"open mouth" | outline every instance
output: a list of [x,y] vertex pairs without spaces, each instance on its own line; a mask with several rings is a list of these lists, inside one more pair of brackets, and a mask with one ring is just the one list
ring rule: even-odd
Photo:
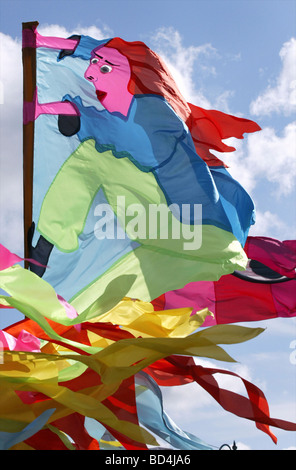
[[107,94],[108,93],[98,90],[96,90],[96,94],[98,99],[100,102],[103,101]]

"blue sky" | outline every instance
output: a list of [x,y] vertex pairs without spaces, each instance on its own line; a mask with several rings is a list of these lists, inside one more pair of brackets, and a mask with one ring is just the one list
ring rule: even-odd
[[[22,254],[22,91],[21,38],[22,22],[38,20],[41,34],[66,36],[75,32],[102,37],[119,36],[127,40],[141,40],[161,54],[171,69],[186,99],[194,104],[227,112],[255,120],[263,130],[234,144],[238,151],[224,158],[230,167],[230,171],[248,190],[256,203],[258,215],[257,223],[251,234],[275,237],[281,240],[295,239],[296,217],[295,179],[296,175],[296,2],[292,0],[114,0],[37,0],[0,0],[1,89],[0,98],[1,138],[0,142],[1,186],[0,191],[1,213],[0,241],[13,251]],[[256,384],[264,391],[269,402],[272,417],[296,420],[296,382],[295,365],[291,362],[292,341],[296,339],[295,319],[280,319],[255,325],[267,328],[256,340],[227,349],[239,362],[231,368]],[[279,440],[277,447],[252,424],[226,413],[196,386],[164,392],[168,412],[180,426],[215,445],[235,439],[243,448],[258,449],[282,449],[296,446],[296,434],[274,430]],[[2,327],[18,318],[14,313],[10,318],[1,316],[0,323]]]

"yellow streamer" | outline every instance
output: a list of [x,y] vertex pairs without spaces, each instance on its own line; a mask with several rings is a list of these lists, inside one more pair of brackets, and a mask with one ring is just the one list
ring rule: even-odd
[[129,331],[137,336],[146,337],[184,337],[189,335],[202,325],[207,315],[212,315],[208,309],[204,309],[191,316],[192,308],[184,308],[161,311],[155,311],[151,303],[135,300],[125,298],[112,309],[108,312],[89,321],[94,322],[109,322],[123,326],[125,330]]

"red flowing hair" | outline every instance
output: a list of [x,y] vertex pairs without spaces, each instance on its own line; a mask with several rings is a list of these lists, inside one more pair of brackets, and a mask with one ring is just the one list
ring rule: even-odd
[[222,161],[210,152],[211,149],[221,152],[230,152],[236,149],[225,144],[222,140],[232,137],[242,139],[244,133],[254,132],[260,130],[258,124],[251,120],[240,118],[214,110],[206,110],[187,102],[179,90],[172,76],[164,62],[158,55],[142,42],[138,41],[134,42],[128,42],[120,38],[116,37],[107,42],[104,46],[115,48],[128,59],[131,70],[131,77],[128,86],[129,91],[134,95],[141,94],[154,94],[163,96],[181,119],[185,122],[189,129],[198,155],[210,166],[226,166]]

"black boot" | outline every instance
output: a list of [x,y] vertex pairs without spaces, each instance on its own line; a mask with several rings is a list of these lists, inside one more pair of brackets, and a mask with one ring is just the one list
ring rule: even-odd
[[42,277],[46,269],[48,263],[49,257],[54,245],[48,241],[41,235],[39,238],[35,247],[32,246],[32,240],[35,228],[35,224],[33,222],[28,234],[29,252],[29,256],[36,261],[43,265],[44,267],[35,264],[30,262],[29,265],[30,271],[36,274],[40,277]]

